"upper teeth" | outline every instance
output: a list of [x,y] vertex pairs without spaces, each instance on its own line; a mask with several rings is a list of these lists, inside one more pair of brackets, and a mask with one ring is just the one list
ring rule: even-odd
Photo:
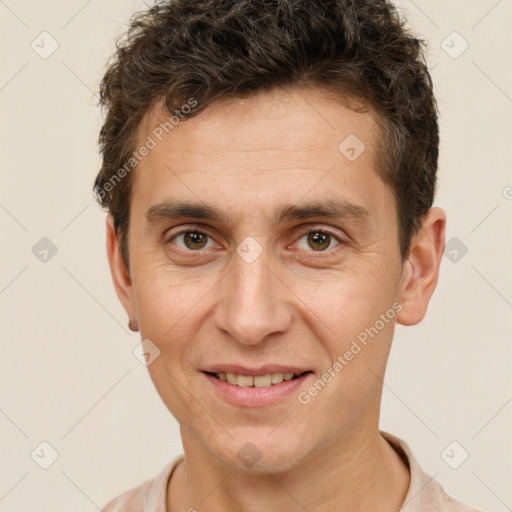
[[231,384],[243,387],[266,387],[283,382],[283,380],[292,380],[296,374],[292,373],[275,373],[258,376],[251,376],[239,375],[231,373],[226,373],[220,372],[215,375],[221,380],[226,381]]

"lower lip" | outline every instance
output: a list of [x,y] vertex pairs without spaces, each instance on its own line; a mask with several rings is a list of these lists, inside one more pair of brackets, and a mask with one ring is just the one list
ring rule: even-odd
[[222,398],[235,405],[245,407],[261,407],[274,404],[294,394],[297,394],[299,389],[313,373],[306,373],[294,379],[266,387],[243,387],[230,384],[204,372],[203,373],[207,380],[211,383]]

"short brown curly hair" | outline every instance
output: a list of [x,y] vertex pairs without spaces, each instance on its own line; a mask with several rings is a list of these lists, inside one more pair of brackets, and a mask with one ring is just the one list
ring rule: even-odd
[[385,0],[193,0],[162,0],[147,10],[133,15],[128,31],[116,44],[116,50],[100,85],[100,104],[107,114],[98,139],[103,162],[94,184],[95,198],[112,213],[124,260],[128,264],[127,234],[130,208],[131,170],[137,163],[133,158],[137,128],[143,116],[160,100],[171,114],[194,98],[198,105],[187,115],[194,116],[220,97],[239,97],[284,86],[327,87],[340,93],[340,97],[358,98],[377,112],[379,120],[378,173],[395,194],[399,223],[400,251],[403,259],[408,254],[411,238],[421,225],[421,217],[432,207],[435,191],[439,139],[436,103],[431,78],[424,59],[425,42],[410,34],[395,6]]

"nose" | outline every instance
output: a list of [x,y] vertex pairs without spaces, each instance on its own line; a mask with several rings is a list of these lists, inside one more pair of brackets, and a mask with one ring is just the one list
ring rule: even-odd
[[271,334],[286,331],[291,325],[291,310],[286,295],[290,293],[286,286],[270,268],[264,251],[255,261],[249,263],[235,253],[233,266],[226,276],[221,282],[219,291],[221,295],[215,313],[215,324],[217,328],[226,332],[240,343],[246,345],[256,345],[262,342]]

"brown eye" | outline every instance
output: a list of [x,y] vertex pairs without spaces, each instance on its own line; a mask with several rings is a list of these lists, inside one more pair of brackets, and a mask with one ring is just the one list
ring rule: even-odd
[[297,243],[297,246],[301,249],[310,252],[313,250],[315,252],[328,252],[329,249],[333,249],[336,246],[332,243],[338,242],[339,246],[340,240],[334,234],[318,229],[310,231],[302,236]]
[[[182,249],[192,251],[196,251],[204,249],[208,243],[210,237],[205,233],[198,231],[184,231],[174,236],[171,240],[175,241],[176,245]],[[179,240],[182,243],[178,243]]]
[[330,244],[331,239],[331,235],[327,233],[319,232],[312,232],[308,234],[308,244],[315,250],[323,250],[327,248]]
[[184,242],[187,247],[191,249],[202,249],[206,245],[207,239],[207,235],[202,233],[194,232],[189,232],[184,235]]

